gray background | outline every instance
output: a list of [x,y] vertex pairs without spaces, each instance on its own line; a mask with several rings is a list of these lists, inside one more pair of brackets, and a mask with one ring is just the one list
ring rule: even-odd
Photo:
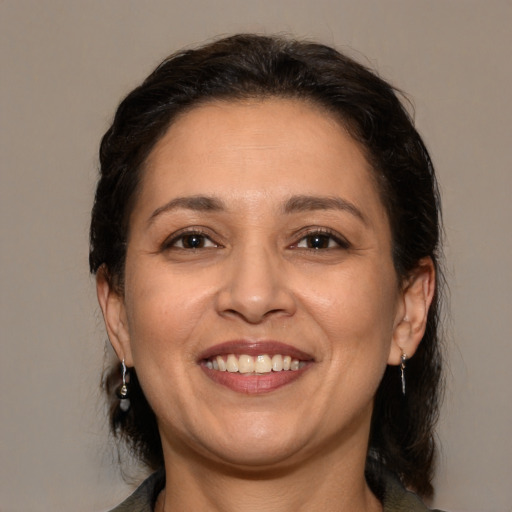
[[453,511],[512,511],[511,376],[511,239],[512,3],[508,1],[330,0],[217,1],[41,0],[0,0],[1,76],[1,239],[0,508],[3,512],[101,511],[116,503],[131,489],[121,478],[108,438],[98,384],[104,360],[104,331],[96,303],[93,282],[87,271],[87,228],[96,173],[98,144],[119,99],[139,82],[165,55],[179,48],[235,31],[286,32],[336,45],[371,66],[410,94],[415,103],[417,124],[432,153],[442,185],[447,239],[447,266],[452,298],[451,318],[447,322],[450,363],[447,394],[439,434],[442,450],[435,505]]

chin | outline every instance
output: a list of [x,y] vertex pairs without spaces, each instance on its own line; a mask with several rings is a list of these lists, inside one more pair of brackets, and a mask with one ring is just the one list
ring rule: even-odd
[[[218,432],[213,431],[207,440],[203,440],[202,446],[207,450],[202,454],[228,466],[254,471],[288,465],[294,460],[299,452],[308,444],[304,429],[297,425],[285,425],[273,416],[263,418],[253,419],[251,414],[243,421],[233,421],[228,425],[218,425]],[[195,443],[190,446],[198,445]]]
[[297,447],[288,446],[274,442],[267,442],[261,441],[256,444],[247,445],[247,438],[239,445],[234,444],[228,449],[221,450],[217,449],[213,452],[215,459],[226,467],[250,473],[257,473],[263,471],[284,469],[293,465],[298,451]]

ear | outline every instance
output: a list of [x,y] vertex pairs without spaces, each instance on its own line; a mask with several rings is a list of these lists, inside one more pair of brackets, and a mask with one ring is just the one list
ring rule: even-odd
[[428,313],[435,291],[435,269],[432,260],[429,256],[421,260],[404,283],[401,293],[401,301],[397,311],[388,361],[389,365],[400,365],[402,353],[409,359],[414,355],[423,337],[425,331]]
[[111,283],[106,269],[103,265],[98,271],[96,275],[96,287],[98,300],[101,308],[108,336],[112,346],[120,360],[125,360],[125,364],[129,367],[133,366],[129,333],[127,322],[124,298],[121,293],[115,290]]

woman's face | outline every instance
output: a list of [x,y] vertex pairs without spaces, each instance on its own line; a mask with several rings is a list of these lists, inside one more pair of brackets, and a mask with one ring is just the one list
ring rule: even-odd
[[112,332],[118,354],[135,367],[144,392],[157,416],[165,453],[195,453],[215,461],[251,467],[297,461],[314,454],[366,449],[374,395],[391,354],[397,350],[394,335],[404,313],[403,298],[392,261],[390,227],[368,164],[360,148],[335,119],[317,107],[294,100],[274,99],[248,102],[219,102],[200,106],[178,118],[150,154],[130,222],[123,297],[118,297],[119,322]]

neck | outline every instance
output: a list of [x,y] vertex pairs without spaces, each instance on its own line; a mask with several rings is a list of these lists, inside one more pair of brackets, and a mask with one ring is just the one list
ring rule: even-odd
[[[361,456],[361,448],[356,441],[341,453],[337,450],[318,451],[304,463],[268,468],[242,468],[210,461],[186,450],[172,450],[166,458],[166,486],[159,497],[155,512],[172,512],[180,510],[204,510],[219,512],[338,512],[342,511],[361,512],[381,512],[383,507],[367,486],[364,475],[365,458]],[[366,454],[366,442],[362,448]]]

